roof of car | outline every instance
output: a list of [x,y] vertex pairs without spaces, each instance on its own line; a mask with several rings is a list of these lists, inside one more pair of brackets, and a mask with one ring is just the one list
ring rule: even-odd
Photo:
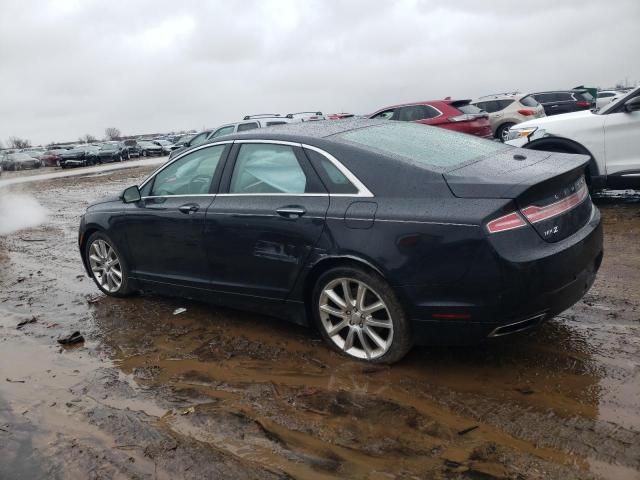
[[518,92],[512,92],[510,93],[501,93],[486,95],[476,98],[471,102],[487,101],[494,100],[511,99],[515,99],[522,98],[530,94]]
[[388,124],[389,120],[365,119],[344,119],[339,121],[333,120],[326,120],[311,122],[300,122],[271,126],[266,129],[255,129],[224,136],[217,137],[210,142],[213,143],[222,139],[227,140],[263,139],[274,140],[292,141],[301,142],[304,138],[313,139],[321,139],[352,130],[362,128],[378,125]]

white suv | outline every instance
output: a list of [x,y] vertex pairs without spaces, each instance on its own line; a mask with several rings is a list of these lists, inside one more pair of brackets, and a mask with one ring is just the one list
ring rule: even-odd
[[584,154],[591,157],[587,172],[588,180],[593,191],[602,188],[640,188],[640,86],[619,99],[613,101],[600,109],[586,110],[531,120],[510,128],[506,144],[537,150],[567,153]]
[[488,113],[492,131],[494,137],[504,142],[506,138],[508,130],[512,126],[533,118],[545,117],[544,107],[531,95],[514,92],[484,96],[470,102]]

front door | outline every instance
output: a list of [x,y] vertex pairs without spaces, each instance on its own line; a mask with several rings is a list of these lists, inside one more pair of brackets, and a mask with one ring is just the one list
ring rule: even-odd
[[180,158],[159,171],[142,189],[142,201],[127,206],[125,225],[128,244],[134,264],[130,266],[133,276],[144,282],[172,284],[198,288],[207,288],[209,283],[206,256],[203,244],[203,237],[206,211],[213,201],[225,156],[230,144],[223,144],[198,149]]
[[627,112],[621,107],[616,110],[616,112],[604,115],[605,119],[604,127],[607,175],[614,175],[626,172],[630,181],[633,174],[637,184],[640,179],[636,175],[640,173],[640,111]]
[[223,176],[221,192],[209,208],[206,218],[205,241],[213,289],[217,291],[273,299],[285,299],[295,282],[300,270],[323,231],[329,196],[299,147],[294,145],[244,141],[236,142]]

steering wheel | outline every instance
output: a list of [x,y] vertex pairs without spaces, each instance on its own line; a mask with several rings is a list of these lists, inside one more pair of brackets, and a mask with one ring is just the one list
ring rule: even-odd
[[204,194],[208,193],[208,189],[211,182],[211,178],[206,175],[197,175],[191,179],[188,186],[188,190],[190,194]]

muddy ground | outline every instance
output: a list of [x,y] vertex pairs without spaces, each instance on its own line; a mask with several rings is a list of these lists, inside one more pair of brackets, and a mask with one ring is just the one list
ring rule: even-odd
[[[78,218],[89,202],[139,181],[151,168],[147,166],[74,178],[63,178],[11,186],[2,190],[30,194],[50,211],[43,225],[0,238],[0,479],[354,478],[569,479],[640,479],[640,195],[607,196],[599,200],[605,228],[605,258],[594,287],[580,303],[536,331],[469,348],[415,348],[405,360],[392,367],[371,367],[328,351],[316,333],[274,319],[181,300],[144,295],[127,299],[106,298],[84,274],[76,247]],[[62,348],[55,339],[77,329],[87,338],[81,346]],[[177,307],[187,308],[186,313],[172,315]]]

